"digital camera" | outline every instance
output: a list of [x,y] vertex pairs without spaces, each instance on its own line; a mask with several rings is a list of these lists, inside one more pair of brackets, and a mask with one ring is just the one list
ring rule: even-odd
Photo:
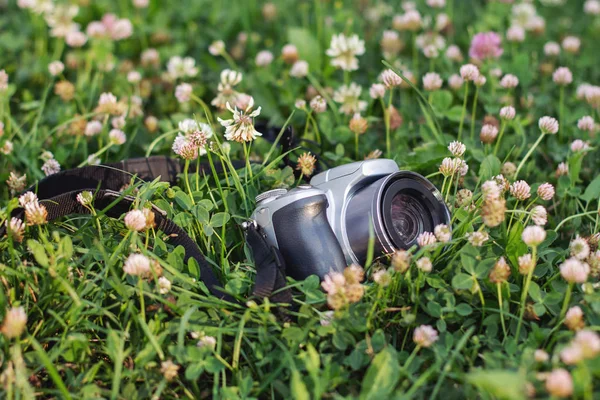
[[313,177],[308,185],[304,184],[290,190],[275,189],[264,192],[256,197],[257,206],[251,217],[255,221],[268,243],[279,250],[285,262],[287,274],[296,279],[303,279],[314,273],[321,278],[331,271],[341,271],[351,263],[363,264],[366,259],[370,238],[374,239],[374,257],[400,249],[408,249],[417,243],[417,237],[424,232],[432,232],[437,224],[449,224],[450,214],[440,193],[430,181],[415,172],[400,171],[395,161],[386,159],[375,159],[351,163],[327,170]]

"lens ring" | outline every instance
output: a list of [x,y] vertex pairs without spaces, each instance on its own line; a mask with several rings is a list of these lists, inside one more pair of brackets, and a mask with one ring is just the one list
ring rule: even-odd
[[388,184],[382,187],[380,198],[380,215],[387,235],[396,249],[407,249],[417,244],[416,239],[422,232],[433,232],[435,226],[441,223],[449,223],[449,213],[438,192],[432,184],[420,175],[401,171],[401,175],[389,180]]

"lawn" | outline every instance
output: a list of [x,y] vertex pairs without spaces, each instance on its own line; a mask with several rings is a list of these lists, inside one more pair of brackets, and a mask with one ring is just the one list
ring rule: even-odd
[[[121,399],[451,399],[600,398],[600,0],[314,0],[183,0],[0,0],[0,398]],[[249,219],[257,207],[256,196],[270,189],[293,189],[323,171],[365,159],[367,164],[419,173],[437,187],[437,199],[449,209],[448,219],[421,227],[409,245],[381,251],[376,244],[376,229],[368,223],[345,226],[349,235],[360,235],[366,256],[317,276],[317,265],[329,262],[331,244],[320,235],[328,225],[272,216],[288,233],[285,265],[276,270],[272,250],[254,248],[263,230]],[[145,161],[118,163],[123,160],[148,157],[159,165],[148,175]],[[97,175],[84,188],[82,170]]]

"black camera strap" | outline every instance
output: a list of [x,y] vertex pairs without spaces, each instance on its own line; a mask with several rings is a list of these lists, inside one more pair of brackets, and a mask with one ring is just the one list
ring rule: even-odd
[[[47,208],[49,221],[73,214],[89,214],[90,210],[77,201],[77,195],[83,191],[88,190],[94,194],[93,207],[101,213],[112,218],[119,218],[131,209],[135,201],[134,197],[124,195],[121,190],[132,182],[133,177],[146,181],[159,180],[173,185],[178,183],[178,176],[182,171],[181,161],[162,156],[153,157],[128,159],[117,163],[85,167],[67,170],[48,176],[27,190],[36,193],[41,204]],[[286,284],[285,266],[277,250],[269,245],[263,236],[255,226],[249,226],[245,231],[247,242],[253,254],[256,270],[255,286],[252,294],[259,299],[269,297],[273,303],[291,303],[291,291],[284,288]],[[152,210],[155,217],[156,229],[164,233],[169,244],[183,247],[185,251],[184,262],[192,258],[198,263],[202,280],[212,294],[225,300],[233,301],[232,297],[224,291],[217,278],[198,246],[184,230],[167,217],[166,212],[153,205]],[[289,151],[292,141],[292,131],[288,128],[282,138],[281,144],[284,152]],[[10,216],[24,219],[25,210],[17,207]],[[199,172],[204,171],[210,173],[210,166],[201,162]],[[6,234],[6,225],[1,225],[0,230],[0,238]],[[233,162],[241,167],[243,162]],[[221,165],[214,165],[219,172]]]

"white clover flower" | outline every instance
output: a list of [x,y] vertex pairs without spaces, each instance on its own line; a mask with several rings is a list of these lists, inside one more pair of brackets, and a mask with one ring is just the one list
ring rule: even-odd
[[262,133],[255,130],[253,118],[260,115],[261,107],[258,107],[256,110],[252,111],[254,102],[253,99],[245,110],[238,110],[237,108],[233,108],[227,103],[226,108],[233,113],[233,119],[224,120],[218,117],[218,121],[226,128],[225,137],[227,140],[231,140],[239,142],[248,142],[253,140],[258,136],[262,136]]
[[391,88],[398,87],[402,84],[403,80],[400,76],[390,69],[385,69],[381,74],[381,79],[386,88],[390,89]]
[[595,16],[600,15],[600,1],[596,0],[587,0],[584,4],[584,13]]
[[593,132],[595,129],[595,123],[594,119],[590,116],[584,116],[578,120],[577,126],[580,130],[589,132]]
[[211,350],[213,350],[216,346],[216,339],[212,336],[202,336],[197,344],[197,347],[203,348],[207,348]]
[[525,39],[525,31],[522,26],[514,25],[510,26],[506,33],[506,37],[508,41],[513,42],[517,42],[519,43],[524,41]]
[[574,36],[568,36],[563,39],[562,44],[562,48],[566,51],[570,53],[576,53],[579,51],[581,43],[580,39]]
[[434,91],[440,89],[443,83],[443,81],[439,75],[439,74],[432,72],[425,74],[423,78],[422,77],[424,89],[427,91]]
[[174,80],[181,78],[192,77],[196,76],[198,73],[198,69],[195,65],[195,61],[192,57],[187,57],[183,58],[179,56],[174,56],[168,61],[167,68],[168,73],[170,77]]
[[64,70],[64,64],[60,61],[52,61],[48,66],[49,73],[53,76],[57,76],[61,74]]
[[488,144],[493,142],[496,138],[498,134],[498,128],[494,125],[488,124],[484,124],[480,132],[480,139],[483,143],[487,143]]
[[162,275],[158,280],[159,293],[162,294],[167,294],[171,289],[171,281]]
[[429,347],[438,340],[438,332],[432,327],[428,325],[421,325],[414,330],[413,336],[413,340],[418,346],[427,348]]
[[547,42],[544,46],[544,52],[546,56],[558,56],[560,53],[560,46],[558,43],[554,42],[550,41],[552,42]]
[[133,33],[133,24],[129,19],[123,18],[115,21],[110,30],[110,35],[113,40],[117,41],[131,37]]
[[444,158],[439,168],[439,172],[446,177],[449,177],[454,175],[458,170],[461,166],[460,159],[456,158],[454,159],[449,157],[445,157],[447,158]]
[[422,257],[416,261],[416,265],[418,269],[426,273],[430,273],[432,270],[432,263],[429,257]]
[[376,83],[371,85],[369,92],[371,98],[374,99],[383,98],[385,94],[386,89],[384,85]]
[[552,396],[563,398],[572,396],[573,390],[573,381],[571,376],[569,372],[564,369],[560,368],[558,369],[554,369],[551,373],[546,376],[546,380],[545,385],[547,392]]
[[331,64],[335,67],[347,71],[353,71],[358,69],[358,59],[355,57],[364,54],[365,50],[365,42],[356,35],[354,35],[347,37],[343,34],[333,35],[331,40],[330,47],[325,53],[330,57],[332,57]]
[[474,232],[471,232],[466,235],[469,242],[472,246],[479,247],[483,246],[483,245],[489,238],[489,236],[487,232],[483,231],[478,231]]
[[92,192],[88,191],[83,191],[79,193],[78,193],[76,197],[76,199],[81,205],[86,207],[92,204],[93,200],[93,196]]
[[558,67],[553,73],[553,81],[557,84],[561,86],[565,86],[571,83],[572,83],[573,77],[572,73],[569,68],[565,67]]
[[585,152],[589,150],[590,150],[590,146],[588,142],[578,139],[576,139],[571,143],[570,148],[572,152],[576,153],[581,152]]
[[538,206],[540,205],[534,207],[531,211],[531,217],[534,223],[539,226],[544,226],[547,222],[547,213],[546,209],[542,206]]
[[148,275],[151,270],[150,261],[147,257],[142,254],[135,253],[130,255],[129,255],[124,264],[123,269],[124,272],[130,275],[137,276],[141,276]]
[[38,198],[36,194],[30,191],[28,191],[19,197],[19,202],[20,206],[24,208],[25,207],[29,204],[37,204],[38,202]]
[[555,134],[558,132],[559,128],[559,124],[558,122],[555,118],[547,116],[546,116],[539,118],[538,124],[539,128],[542,132],[544,134]]
[[44,162],[44,163],[41,168],[45,175],[48,176],[55,174],[59,172],[60,172],[61,168],[60,164],[53,158],[51,158]]
[[501,195],[501,190],[499,184],[494,180],[488,180],[482,184],[482,194],[485,201],[490,201],[499,199]]
[[341,104],[340,111],[346,115],[354,115],[355,113],[359,113],[365,110],[367,106],[367,102],[359,99],[362,91],[362,87],[353,82],[348,85],[343,85],[336,90],[333,95],[333,100],[336,102]]
[[456,74],[452,74],[448,79],[448,85],[449,85],[451,89],[456,90],[460,89],[463,85],[464,81],[462,77]]
[[594,359],[600,352],[600,337],[597,332],[588,329],[584,329],[577,332],[573,341],[573,343],[581,347],[582,349],[583,357],[587,359]]
[[534,353],[534,357],[535,361],[539,363],[543,363],[549,360],[549,356],[547,352],[542,349],[537,349]]
[[391,282],[391,275],[388,271],[384,269],[380,269],[373,274],[373,281],[382,287],[388,287]]
[[126,124],[126,120],[124,115],[117,117],[113,117],[111,120],[111,126],[115,129],[122,129],[124,128]]
[[518,86],[519,82],[518,78],[515,75],[511,74],[508,74],[504,75],[500,82],[500,86],[506,89],[510,89],[514,88]]
[[127,228],[132,231],[142,231],[146,229],[146,221],[147,223],[146,217],[141,210],[132,210],[127,212],[124,218],[124,222]]
[[72,32],[78,31],[79,25],[72,20],[77,16],[79,10],[78,6],[70,4],[59,4],[44,12],[44,18],[49,27],[51,28],[50,35],[54,37],[65,37]]
[[273,62],[274,58],[274,56],[272,52],[267,50],[263,50],[259,52],[258,52],[255,58],[255,62],[258,67],[265,67],[269,65]]
[[414,8],[405,8],[405,14],[395,16],[393,20],[393,28],[400,31],[416,31],[420,29],[423,23],[420,13]]
[[124,132],[118,129],[112,129],[109,133],[109,139],[111,143],[117,145],[121,145],[125,143],[126,141],[126,136]]
[[434,229],[434,233],[438,241],[442,243],[446,243],[450,241],[451,239],[451,232],[449,227],[445,224],[438,224]]
[[307,76],[309,71],[309,63],[303,60],[297,60],[292,66],[290,70],[290,76],[298,78],[302,78]]
[[450,45],[446,50],[445,55],[450,61],[459,62],[463,61],[463,56],[460,49],[457,45]]
[[186,83],[181,83],[183,84],[178,85],[175,90],[175,98],[176,96],[178,102],[181,103],[185,103],[189,101],[190,101],[193,90],[192,86],[190,84]]
[[516,112],[514,107],[510,106],[506,106],[501,108],[499,114],[502,119],[507,120],[512,120],[515,118]]
[[222,55],[225,51],[225,45],[224,41],[220,40],[216,40],[210,44],[208,49],[210,54],[214,56]]
[[65,41],[70,47],[78,48],[84,46],[87,41],[87,36],[83,33],[79,31],[72,31],[66,34]]
[[543,200],[547,201],[551,200],[554,196],[555,192],[554,186],[551,184],[546,182],[542,184],[538,187],[537,192],[538,196]]
[[327,107],[327,103],[325,99],[321,96],[317,94],[310,102],[310,108],[316,113],[322,113],[326,111]]
[[424,247],[434,245],[437,241],[436,235],[433,234],[435,233],[429,232],[424,232],[417,236],[417,243],[420,247]]
[[481,73],[474,81],[475,86],[480,87],[484,86],[487,81],[487,79]]
[[586,283],[590,270],[589,265],[586,263],[581,261],[574,257],[571,257],[563,262],[560,266],[560,271],[561,275],[567,282],[572,283]]
[[521,201],[528,199],[531,195],[531,189],[528,183],[524,180],[520,180],[513,183],[510,187],[510,191],[511,195]]
[[23,307],[13,307],[8,309],[4,318],[0,331],[7,339],[15,338],[19,337],[24,331],[26,327],[27,321],[27,315]]
[[590,254],[590,247],[587,240],[577,235],[576,238],[571,241],[569,248],[571,256],[577,259],[581,260],[585,260]]
[[530,247],[536,247],[540,245],[544,241],[546,237],[546,231],[542,228],[538,226],[528,226],[523,230],[522,235],[522,241]]
[[449,144],[448,149],[452,154],[455,157],[459,158],[463,156],[466,150],[466,146],[462,143],[457,141],[454,141]]
[[461,65],[460,72],[461,78],[465,81],[474,81],[478,77],[480,73],[478,68],[475,65],[471,64],[466,64],[462,66]]
[[142,78],[142,76],[140,72],[135,70],[131,70],[127,75],[127,80],[129,83],[136,84],[140,82]]

